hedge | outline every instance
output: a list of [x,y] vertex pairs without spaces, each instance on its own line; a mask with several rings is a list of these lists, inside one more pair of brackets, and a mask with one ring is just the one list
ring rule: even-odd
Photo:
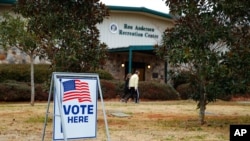
[[[30,82],[30,64],[0,64],[0,82],[3,82],[7,80],[13,80],[21,82]],[[34,79],[35,83],[43,83],[51,79],[52,70],[50,69],[50,65],[46,64],[35,64],[34,67]],[[90,73],[95,73],[99,74],[99,77],[100,79],[111,80],[113,79],[113,76],[109,73],[103,70],[99,70]]]
[[[15,101],[19,102],[20,101],[30,101],[31,92],[31,88],[29,83],[25,82],[10,81],[6,81],[2,83],[0,83],[0,101],[10,102]],[[43,89],[43,85],[41,84],[36,84],[35,87],[35,97],[36,101],[44,101],[48,100],[48,92],[45,91],[45,89]]]
[[[0,101],[30,101],[30,64],[0,64]],[[178,92],[170,86],[166,84],[162,84],[155,82],[140,82],[139,87],[140,94],[140,98],[144,99],[155,100],[174,100],[179,99]],[[50,83],[51,76],[50,65],[38,64],[40,65],[34,65],[35,93],[35,99],[40,101],[44,101],[48,100],[48,91]],[[118,81],[114,80],[111,74],[103,70],[99,70],[92,73],[98,73],[99,75],[103,97],[105,99],[109,99],[120,98],[124,91],[124,81]]]
[[[140,86],[139,89],[140,93],[140,97],[141,99],[154,100],[175,100],[179,99],[179,96],[177,92],[170,86],[166,84],[162,84],[151,82],[140,82]],[[25,82],[10,81],[7,81],[0,83],[0,101],[29,101],[31,93],[30,92],[30,87],[29,83]],[[101,80],[101,87],[104,100],[105,99],[118,99],[123,95],[124,83],[123,81],[107,80]],[[35,87],[35,97],[36,101],[47,101],[48,99],[49,91],[44,89],[45,84],[36,84]]]
[[[30,64],[1,64],[0,67],[0,82],[3,82],[7,80],[13,80],[21,82],[30,82]],[[42,83],[50,79],[50,76],[51,72],[49,68],[51,66],[44,64],[39,64],[35,65],[34,66],[34,79],[35,83]]]

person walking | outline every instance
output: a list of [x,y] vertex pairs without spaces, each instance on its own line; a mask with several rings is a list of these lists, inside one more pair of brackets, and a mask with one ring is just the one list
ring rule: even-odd
[[131,77],[129,81],[129,87],[131,96],[134,98],[134,102],[137,103],[139,102],[139,99],[137,91],[138,91],[139,76],[140,73],[137,69],[135,72]]
[[123,102],[125,102],[127,97],[128,99],[130,96],[129,83],[130,78],[132,74],[130,73],[129,73],[126,75],[124,87],[124,92],[122,96],[120,101]]

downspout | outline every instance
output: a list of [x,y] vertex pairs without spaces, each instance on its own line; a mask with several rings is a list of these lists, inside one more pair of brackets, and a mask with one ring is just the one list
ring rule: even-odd
[[168,64],[166,60],[165,62],[164,70],[165,74],[165,82],[167,85],[168,81]]

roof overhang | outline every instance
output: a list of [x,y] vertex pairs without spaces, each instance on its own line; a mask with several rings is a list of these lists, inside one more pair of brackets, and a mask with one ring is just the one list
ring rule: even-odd
[[108,50],[110,53],[123,52],[127,52],[132,51],[148,53],[152,54],[154,49],[154,46],[148,45],[133,45],[126,47],[122,47],[110,49]]
[[161,18],[170,19],[170,20],[174,18],[169,14],[164,13],[153,10],[143,7],[133,7],[117,6],[108,6],[110,5],[106,6],[110,9],[109,10],[115,11],[119,11],[124,12],[124,11],[131,12],[138,12],[145,13],[161,17]]
[[17,0],[0,0],[0,4],[16,4]]

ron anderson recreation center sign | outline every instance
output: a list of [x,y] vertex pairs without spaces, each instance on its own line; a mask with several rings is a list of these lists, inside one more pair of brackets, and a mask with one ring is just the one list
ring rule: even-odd
[[131,25],[127,24],[128,23],[123,24],[122,29],[119,29],[117,24],[115,23],[111,23],[110,26],[110,30],[113,34],[114,33],[118,32],[119,35],[134,36],[138,37],[142,37],[149,38],[158,39],[160,35],[159,35],[155,33],[155,29],[151,27],[147,27],[142,25],[133,25],[135,26]]

